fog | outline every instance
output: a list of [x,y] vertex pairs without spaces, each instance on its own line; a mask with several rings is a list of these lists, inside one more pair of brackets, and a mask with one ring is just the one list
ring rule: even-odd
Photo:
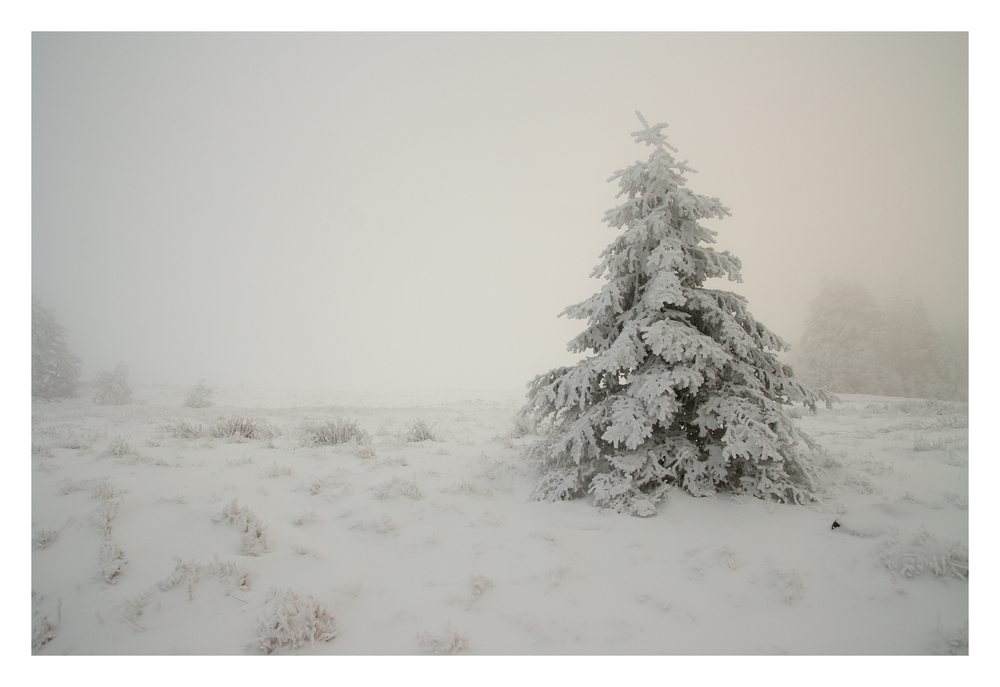
[[900,291],[920,297],[936,325],[951,329],[968,327],[968,43],[966,34],[202,34],[41,34],[32,39],[32,290],[69,331],[69,347],[83,359],[84,380],[124,360],[136,382],[238,384],[387,391],[418,388],[520,388],[537,374],[580,359],[565,348],[585,323],[556,316],[601,288],[589,274],[616,233],[601,222],[605,211],[617,204],[611,174],[650,153],[632,141],[637,109],[651,122],[668,122],[667,136],[694,169],[688,187],[728,204],[733,217],[711,223],[720,250],[729,250],[743,261],[743,284],[712,284],[747,296],[754,316],[789,342],[796,342],[824,276],[859,278],[877,295]]

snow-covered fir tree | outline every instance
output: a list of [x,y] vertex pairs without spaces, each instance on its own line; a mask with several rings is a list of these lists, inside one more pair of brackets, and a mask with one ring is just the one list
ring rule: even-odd
[[77,392],[82,360],[70,352],[67,342],[67,330],[56,321],[53,311],[45,308],[37,298],[33,297],[32,302],[32,397],[48,399],[62,398],[75,396]]
[[549,425],[552,431],[529,450],[541,460],[545,475],[536,487],[536,497],[555,501],[592,493],[595,506],[648,516],[673,484],[697,496],[723,490],[786,502],[803,502],[811,498],[813,470],[803,446],[813,444],[794,427],[785,407],[797,401],[815,410],[816,404],[833,400],[827,393],[807,388],[792,378],[792,369],[776,358],[788,345],[751,316],[744,297],[730,292],[705,288],[705,280],[722,277],[740,282],[740,259],[711,247],[716,233],[698,222],[731,214],[719,199],[698,195],[686,188],[687,162],[677,162],[659,124],[650,127],[637,111],[643,129],[632,134],[638,143],[654,147],[649,159],[615,173],[624,202],[606,213],[605,223],[623,232],[604,250],[592,276],[607,280],[599,292],[584,302],[567,308],[562,314],[589,321],[586,329],[568,344],[571,351],[593,353],[575,366],[558,368],[533,379],[522,413],[536,423]]

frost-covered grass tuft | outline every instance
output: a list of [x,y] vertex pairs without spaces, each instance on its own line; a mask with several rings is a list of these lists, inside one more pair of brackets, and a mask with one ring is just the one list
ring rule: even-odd
[[112,443],[102,454],[104,456],[115,456],[119,457],[127,455],[138,455],[138,451],[123,438],[121,438]]
[[105,581],[110,584],[116,584],[117,581],[126,563],[123,553],[116,542],[111,541],[104,544],[101,549],[99,555],[100,572]]
[[446,654],[462,652],[468,650],[468,636],[464,633],[457,632],[449,622],[441,635],[431,635],[427,630],[417,635],[418,643],[423,651],[435,654]]
[[40,608],[45,598],[32,590],[32,650],[34,651],[39,649],[56,637],[56,630],[61,619],[61,599],[57,601],[56,612],[57,617],[55,622],[51,621],[48,615],[42,615]]
[[319,519],[314,507],[307,511],[302,511],[292,519],[292,524],[297,527],[319,522]]
[[394,477],[390,480],[382,483],[373,488],[374,495],[380,500],[384,500],[396,496],[403,496],[415,500],[419,500],[423,498],[423,493],[416,484],[415,480],[408,482],[403,480],[398,477]]
[[275,478],[283,476],[288,476],[292,474],[292,466],[286,465],[279,466],[276,460],[272,466],[262,469],[259,473],[261,477],[271,478]]
[[270,440],[279,434],[278,430],[272,427],[262,420],[246,416],[235,416],[228,419],[221,419],[210,431],[211,436],[218,438],[224,438],[254,440]]
[[267,545],[266,528],[249,507],[238,507],[237,498],[234,498],[221,512],[211,518],[216,522],[225,521],[237,527],[241,535],[242,554],[250,556],[257,556],[266,551]]
[[381,516],[370,520],[366,522],[357,522],[351,527],[354,529],[359,529],[363,531],[373,530],[380,534],[386,534],[394,532],[398,529],[395,523],[386,515]]
[[437,435],[432,432],[432,427],[428,426],[424,420],[418,418],[414,421],[404,438],[408,442],[419,442],[427,440],[432,441],[440,441]]
[[303,443],[309,446],[318,445],[334,445],[354,442],[360,444],[369,444],[371,440],[367,432],[360,428],[356,422],[342,419],[336,419],[320,424],[307,424],[302,427]]
[[180,557],[175,557],[175,568],[169,576],[157,583],[156,587],[161,591],[168,591],[187,581],[191,586],[200,580],[203,576],[216,577],[226,586],[235,590],[245,591],[249,590],[249,572],[244,568],[231,561],[221,561],[216,553],[213,562],[209,564],[202,564],[195,561],[185,562]]
[[538,429],[537,424],[531,417],[521,414],[517,414],[513,421],[509,436],[515,439],[529,435],[536,434]]
[[45,549],[55,541],[59,532],[56,530],[38,530],[33,532],[32,537],[32,548],[41,549]]
[[917,452],[926,451],[943,450],[947,450],[948,443],[943,439],[938,439],[933,441],[929,440],[924,437],[916,437],[914,440],[913,450]]
[[455,484],[445,489],[445,491],[480,496],[492,496],[492,490],[479,484],[474,480],[464,477],[461,482]]
[[921,528],[917,535],[906,545],[901,544],[897,530],[891,529],[879,549],[879,561],[891,572],[900,573],[909,578],[917,577],[927,573],[937,577],[954,576],[966,582],[969,578],[969,562],[968,549],[964,544],[952,542],[939,542],[926,528]]
[[209,435],[201,424],[195,425],[189,421],[184,421],[177,424],[163,427],[161,430],[176,438],[194,439],[203,437]]
[[482,574],[474,574],[471,579],[473,592],[472,595],[472,601],[474,601],[480,597],[487,590],[493,586],[492,581]]
[[257,645],[266,654],[270,654],[282,648],[297,649],[304,646],[307,641],[313,647],[316,641],[332,641],[338,634],[334,619],[325,608],[311,595],[301,599],[290,589],[278,591],[272,587],[268,601],[272,605],[257,617],[255,624],[256,637],[248,646]]

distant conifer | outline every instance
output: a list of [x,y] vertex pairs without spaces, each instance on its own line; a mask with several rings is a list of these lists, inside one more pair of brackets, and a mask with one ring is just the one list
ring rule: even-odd
[[67,330],[57,322],[51,309],[44,308],[40,300],[33,297],[32,302],[32,398],[52,399],[70,397],[77,395],[81,364],[81,359],[69,351],[66,339]]

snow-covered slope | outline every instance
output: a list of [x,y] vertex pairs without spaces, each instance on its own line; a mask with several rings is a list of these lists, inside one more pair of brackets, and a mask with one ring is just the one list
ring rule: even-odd
[[[39,654],[258,654],[267,649],[281,653],[357,655],[461,652],[471,654],[915,654],[968,652],[968,411],[964,404],[847,395],[836,407],[797,420],[828,452],[820,462],[823,494],[814,506],[779,505],[722,495],[698,499],[675,490],[651,519],[603,513],[584,500],[546,504],[527,500],[537,476],[521,449],[536,436],[513,437],[513,417],[524,399],[514,394],[428,394],[390,399],[219,389],[213,408],[184,408],[185,388],[138,387],[139,403],[109,408],[84,399],[34,404],[32,420],[32,652]],[[303,426],[338,419],[354,422],[372,438],[367,444],[310,445],[303,442]],[[248,418],[278,434],[251,439],[213,438],[208,430],[232,418]],[[430,427],[437,440],[408,441],[406,436],[418,419]]]

